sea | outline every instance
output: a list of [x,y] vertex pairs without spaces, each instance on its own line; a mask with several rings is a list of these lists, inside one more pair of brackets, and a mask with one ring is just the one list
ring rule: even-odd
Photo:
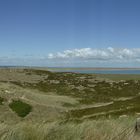
[[55,67],[46,67],[48,68],[44,67],[36,67],[32,66],[34,67],[30,66],[31,67],[27,66],[0,66],[0,68],[38,68],[38,69],[40,68],[47,69],[54,72],[71,72],[76,73],[91,74],[140,74],[140,68],[133,69],[133,68],[128,69],[124,68],[125,69],[121,68],[123,69],[90,69],[86,68],[84,69],[82,68],[83,69],[78,68],[80,69],[77,69],[73,68],[75,69],[69,68],[71,69],[67,68],[63,68],[59,67],[61,68]]
[[128,70],[124,69],[126,70],[74,70],[76,69],[70,70],[65,70],[61,69],[63,70],[54,70],[52,71],[59,72],[72,72],[76,73],[91,74],[140,74],[140,70],[134,70],[132,69]]

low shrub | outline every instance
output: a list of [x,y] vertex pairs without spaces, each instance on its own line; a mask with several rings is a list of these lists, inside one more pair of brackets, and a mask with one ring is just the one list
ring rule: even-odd
[[25,117],[27,115],[31,112],[32,108],[30,105],[19,100],[16,101],[15,99],[13,102],[9,104],[9,106],[13,111],[17,113],[17,115],[21,117]]

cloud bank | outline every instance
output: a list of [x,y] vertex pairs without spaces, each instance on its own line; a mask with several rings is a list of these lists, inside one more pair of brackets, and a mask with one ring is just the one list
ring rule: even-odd
[[110,47],[106,48],[84,48],[78,49],[66,50],[61,52],[51,53],[47,55],[32,55],[34,54],[21,56],[19,57],[14,55],[12,56],[0,56],[0,65],[7,65],[34,66],[40,66],[59,67],[140,67],[140,48],[115,48]]
[[104,61],[119,62],[126,62],[131,61],[140,62],[140,48],[117,48],[107,47],[109,48],[102,49],[86,48],[76,49],[70,50],[66,50],[62,52],[58,52],[54,54],[52,53],[51,52],[48,56],[48,59],[55,60],[87,60],[92,60],[97,62],[98,61]]

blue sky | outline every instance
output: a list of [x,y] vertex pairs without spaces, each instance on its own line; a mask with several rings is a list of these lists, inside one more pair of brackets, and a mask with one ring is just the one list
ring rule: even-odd
[[67,66],[106,67],[139,67],[140,65],[140,29],[140,0],[0,0],[0,65],[19,65],[54,66]]

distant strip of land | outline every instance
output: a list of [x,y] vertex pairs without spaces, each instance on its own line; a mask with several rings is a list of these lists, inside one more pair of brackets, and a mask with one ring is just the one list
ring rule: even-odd
[[24,69],[29,68],[33,69],[48,70],[140,70],[140,67],[49,67],[45,66],[47,67],[43,66],[45,67],[33,66],[0,66],[0,69],[11,68],[18,68],[22,69],[26,68]]
[[122,68],[117,68],[113,67],[115,68],[111,67],[49,67],[46,69],[51,70],[140,70],[140,68],[124,68],[126,67]]

